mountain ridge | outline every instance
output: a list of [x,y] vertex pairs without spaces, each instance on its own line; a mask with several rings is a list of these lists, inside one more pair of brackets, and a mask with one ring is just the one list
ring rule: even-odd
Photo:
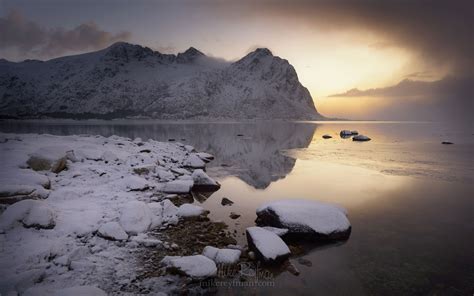
[[29,60],[21,62],[10,62],[2,59],[0,63],[0,116],[18,118],[40,117],[83,118],[104,118],[147,117],[161,119],[281,119],[312,120],[323,119],[316,109],[308,90],[299,81],[295,70],[288,61],[275,56],[267,48],[259,48],[234,62],[228,62],[209,57],[193,47],[179,54],[164,54],[143,46],[122,42],[117,42],[102,50],[77,55],[61,57],[45,61]]

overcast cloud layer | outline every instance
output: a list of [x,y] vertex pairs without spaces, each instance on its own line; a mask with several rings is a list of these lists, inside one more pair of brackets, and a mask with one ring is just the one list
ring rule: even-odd
[[13,11],[6,16],[0,19],[0,34],[1,38],[0,47],[0,51],[9,52],[12,57],[16,56],[20,59],[31,58],[45,58],[56,57],[68,53],[94,50],[103,48],[113,42],[122,40],[123,41],[130,39],[131,32],[122,32],[115,34],[105,31],[100,28],[93,22],[81,24],[71,29],[57,28],[44,28],[41,25],[26,19],[19,12]]

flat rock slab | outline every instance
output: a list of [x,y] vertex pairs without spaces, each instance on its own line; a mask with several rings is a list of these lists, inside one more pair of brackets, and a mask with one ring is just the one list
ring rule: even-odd
[[160,264],[166,266],[169,271],[172,272],[192,277],[194,279],[203,279],[216,276],[217,272],[217,267],[214,261],[205,256],[201,255],[196,255],[192,256],[168,256],[164,257]]
[[351,230],[351,225],[346,215],[345,209],[335,205],[316,201],[297,199],[285,200],[271,202],[263,205],[257,209],[257,218],[256,223],[260,226],[269,226],[288,229],[288,235],[295,238],[336,240],[349,238]]
[[285,260],[289,257],[291,252],[286,244],[279,236],[272,232],[264,229],[260,227],[249,227],[246,231],[247,240],[249,248],[252,251],[256,254],[257,258],[261,260],[266,263],[270,263],[270,264],[283,262]]
[[352,138],[354,142],[355,141],[364,142],[372,140],[370,138],[364,135],[357,135]]

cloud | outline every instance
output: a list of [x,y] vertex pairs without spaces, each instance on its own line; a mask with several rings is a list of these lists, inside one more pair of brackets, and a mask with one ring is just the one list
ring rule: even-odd
[[365,100],[369,98],[383,101],[383,109],[372,111],[378,119],[430,120],[438,120],[466,123],[472,121],[471,113],[474,108],[474,102],[472,96],[472,79],[468,77],[448,76],[444,78],[436,81],[422,81],[406,79],[395,85],[387,87],[362,90],[356,89],[352,89],[344,93],[328,96],[336,98],[352,98],[355,100]]
[[440,66],[449,65],[455,72],[472,75],[474,60],[471,55],[474,50],[474,38],[472,32],[474,25],[474,2],[470,0],[455,0],[451,1],[435,0],[408,1],[404,0],[390,1],[362,0],[295,0],[291,1],[281,0],[267,0],[257,1],[247,0],[248,9],[246,16],[251,19],[258,16],[269,18],[276,21],[291,18],[296,21],[304,23],[310,27],[328,32],[335,31],[352,31],[357,30],[369,32],[380,38],[380,42],[371,45],[380,49],[394,46],[408,49],[419,54],[419,59],[431,64]]
[[[7,53],[16,51],[18,57],[32,57],[47,58],[56,57],[68,53],[75,53],[87,50],[96,50],[118,41],[124,41],[129,40],[131,36],[131,32],[120,32],[116,34],[102,30],[96,23],[92,22],[81,24],[71,29],[57,28],[50,29],[42,27],[37,23],[27,20],[23,15],[16,11],[12,11],[5,17],[0,19],[0,34],[2,41],[0,44],[0,51]],[[12,54],[13,59],[17,58]]]

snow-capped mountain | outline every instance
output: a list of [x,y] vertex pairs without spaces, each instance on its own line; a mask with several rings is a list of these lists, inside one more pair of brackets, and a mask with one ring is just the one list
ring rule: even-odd
[[299,82],[295,69],[285,60],[275,56],[267,49],[257,49],[236,62],[226,62],[209,57],[192,47],[182,53],[176,55],[159,53],[146,47],[120,42],[102,50],[84,54],[59,58],[47,61],[28,60],[18,63],[0,60],[0,116],[5,117],[24,117],[47,116],[69,118],[113,118],[141,116],[163,119],[286,119],[313,120],[323,118],[317,112],[310,94]]

